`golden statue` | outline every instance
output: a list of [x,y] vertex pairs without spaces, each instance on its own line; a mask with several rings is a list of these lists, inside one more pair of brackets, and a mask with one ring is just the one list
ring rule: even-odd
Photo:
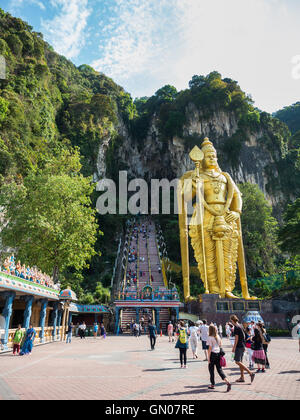
[[[222,172],[218,165],[216,151],[209,139],[205,138],[200,150],[197,146],[190,152],[190,157],[195,163],[195,170],[187,172],[180,180],[178,187],[179,220],[184,297],[187,302],[190,298],[188,237],[190,237],[201,278],[204,284],[206,294],[218,294],[223,298],[237,298],[232,292],[235,286],[236,270],[236,264],[238,264],[243,299],[256,299],[250,297],[248,290],[240,218],[242,207],[241,193],[228,173]],[[187,213],[188,203],[196,199],[193,214],[189,222]]]

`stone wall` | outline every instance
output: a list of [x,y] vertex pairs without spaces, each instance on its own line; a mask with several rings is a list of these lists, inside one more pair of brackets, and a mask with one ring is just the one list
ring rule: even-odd
[[[221,299],[217,296],[219,295],[209,294],[207,295],[202,295],[201,300],[191,302],[186,304],[185,311],[189,313],[197,315],[201,319],[206,319],[209,323],[213,322],[224,325],[229,321],[231,315],[234,314],[242,321],[242,320],[248,311],[258,310],[268,328],[283,329],[288,329],[287,318],[292,316],[300,312],[300,302],[293,305],[287,305],[289,302],[281,301],[263,300],[251,301],[240,299]],[[258,305],[257,310],[252,306]],[[279,312],[278,309],[282,309]]]

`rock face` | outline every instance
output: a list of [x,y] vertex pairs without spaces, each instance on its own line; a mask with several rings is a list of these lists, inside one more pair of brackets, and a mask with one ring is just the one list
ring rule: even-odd
[[[218,158],[221,169],[229,173],[237,184],[248,182],[257,184],[273,207],[279,207],[284,199],[284,193],[279,191],[276,195],[268,192],[267,187],[269,181],[267,170],[272,172],[273,177],[278,176],[275,160],[281,159],[279,150],[269,150],[259,141],[264,135],[263,128],[249,135],[242,143],[234,166],[231,161],[223,150],[227,140],[237,133],[238,123],[234,113],[216,111],[208,118],[204,118],[193,104],[189,104],[186,110],[187,116],[187,122],[183,130],[183,138],[175,136],[172,140],[160,141],[157,118],[154,114],[145,139],[134,140],[128,129],[121,119],[117,130],[124,139],[116,151],[116,163],[121,161],[125,162],[128,169],[128,178],[142,178],[149,182],[153,178],[159,179],[166,178],[170,180],[181,177],[187,171],[194,169],[194,165],[188,155],[195,143],[190,145],[185,139],[192,135],[200,138],[196,145],[201,145],[201,138],[208,137],[213,143],[218,152]],[[107,176],[105,164],[105,151],[109,145],[109,139],[105,139],[99,150],[99,155],[97,168],[99,177]]]

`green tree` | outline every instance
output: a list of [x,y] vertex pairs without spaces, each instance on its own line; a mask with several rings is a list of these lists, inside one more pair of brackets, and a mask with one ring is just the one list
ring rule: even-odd
[[243,239],[245,250],[245,255],[247,266],[247,272],[252,277],[259,277],[265,274],[272,274],[276,272],[276,260],[280,255],[277,243],[277,234],[278,224],[276,220],[272,215],[272,208],[267,201],[257,185],[248,183],[238,185],[243,195],[243,210],[241,219],[242,223]]
[[102,283],[98,282],[96,286],[95,294],[94,295],[94,299],[96,303],[108,303],[110,299],[110,291],[109,289],[104,287]]
[[280,246],[282,250],[287,252],[294,256],[300,255],[300,198],[297,198],[293,203],[288,206],[283,218],[284,222],[283,226],[279,229],[279,235]]
[[[19,185],[14,182],[3,186],[0,197],[4,212],[5,224],[1,233],[3,245],[17,249],[18,257],[31,265],[35,264],[45,272],[52,273],[56,282],[59,272],[69,267],[79,270],[87,266],[87,262],[95,253],[94,247],[97,237],[97,228],[95,212],[91,207],[90,197],[94,188],[88,178],[84,178],[80,173],[79,155],[76,151],[73,155],[69,153],[69,161],[65,168],[59,165],[59,158],[48,162],[43,171],[38,171],[27,176],[24,180],[24,184]],[[68,153],[64,153],[62,160],[67,159]]]

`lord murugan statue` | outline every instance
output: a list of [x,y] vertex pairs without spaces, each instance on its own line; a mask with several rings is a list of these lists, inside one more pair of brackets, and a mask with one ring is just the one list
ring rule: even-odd
[[[178,186],[179,220],[183,283],[185,301],[190,300],[190,287],[189,276],[190,276],[188,239],[191,238],[191,243],[205,289],[205,294],[218,294],[222,298],[238,298],[232,293],[235,286],[237,264],[238,265],[243,299],[256,299],[250,297],[248,289],[240,218],[242,209],[242,199],[240,191],[228,173],[222,172],[218,164],[216,151],[209,139],[205,138],[200,148],[195,146],[189,155],[195,164],[195,169],[184,174],[180,180]],[[191,219],[188,215],[188,204],[194,202]]]

